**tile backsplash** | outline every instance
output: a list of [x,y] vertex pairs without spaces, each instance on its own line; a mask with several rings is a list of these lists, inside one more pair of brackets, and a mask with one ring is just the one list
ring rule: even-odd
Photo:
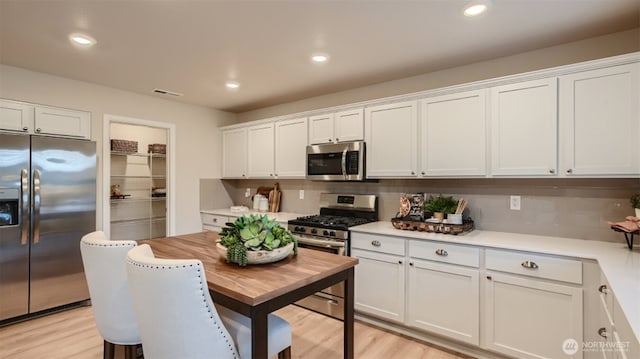
[[[640,192],[640,179],[570,179],[439,179],[383,180],[376,182],[320,182],[301,180],[221,180],[224,188],[234,204],[251,206],[250,199],[243,196],[247,187],[253,195],[259,186],[273,186],[275,182],[279,182],[282,192],[281,211],[308,214],[318,213],[319,195],[324,192],[370,194],[378,194],[380,220],[390,220],[398,212],[400,194],[423,192],[430,194],[452,195],[456,198],[463,197],[469,202],[465,215],[473,218],[477,229],[485,230],[619,242],[625,242],[622,234],[613,232],[606,223],[607,220],[618,221],[634,213],[629,201],[632,194]],[[510,195],[521,195],[521,211],[509,210]],[[299,199],[300,190],[304,190],[304,199]],[[205,186],[201,191],[207,191]]]

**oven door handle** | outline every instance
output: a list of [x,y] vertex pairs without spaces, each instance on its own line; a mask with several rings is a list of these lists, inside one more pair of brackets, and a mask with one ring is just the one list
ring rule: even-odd
[[331,248],[344,248],[345,246],[345,242],[339,242],[323,240],[313,239],[305,237],[302,237],[298,236],[297,238],[299,243],[324,247]]

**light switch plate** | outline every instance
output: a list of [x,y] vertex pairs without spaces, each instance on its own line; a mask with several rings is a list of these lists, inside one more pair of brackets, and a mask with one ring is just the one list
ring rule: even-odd
[[304,199],[304,190],[299,190],[299,199],[302,200]]
[[245,198],[251,197],[250,196],[250,188],[246,188],[245,193]]

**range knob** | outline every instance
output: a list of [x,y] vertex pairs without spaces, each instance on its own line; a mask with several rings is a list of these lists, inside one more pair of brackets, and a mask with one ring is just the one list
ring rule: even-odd
[[305,231],[305,227],[300,226],[296,226],[294,229],[294,231],[299,232],[300,232],[304,233]]
[[323,233],[324,236],[328,236],[329,234],[330,233],[326,230],[324,230]]
[[311,229],[310,233],[315,235],[316,233],[317,235],[317,229],[313,228],[314,229]]
[[329,234],[330,236],[335,237],[336,236],[336,232],[335,231],[331,231]]

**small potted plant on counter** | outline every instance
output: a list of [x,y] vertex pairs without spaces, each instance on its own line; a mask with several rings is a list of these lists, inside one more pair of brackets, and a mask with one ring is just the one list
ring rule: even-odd
[[274,262],[285,258],[292,252],[297,255],[297,241],[293,236],[289,230],[281,226],[278,222],[271,220],[265,215],[250,215],[239,217],[234,223],[226,223],[227,227],[223,228],[220,233],[220,239],[216,246],[221,255],[225,256],[228,262],[236,263],[241,266],[245,266],[248,264],[258,264]]
[[635,210],[635,217],[640,218],[640,193],[634,195],[630,198],[630,202],[632,206]]
[[425,204],[425,209],[433,214],[433,217],[441,221],[444,219],[444,214],[451,214],[455,213],[458,203],[454,198],[450,196],[446,197],[441,195],[435,196],[429,196],[429,198]]

